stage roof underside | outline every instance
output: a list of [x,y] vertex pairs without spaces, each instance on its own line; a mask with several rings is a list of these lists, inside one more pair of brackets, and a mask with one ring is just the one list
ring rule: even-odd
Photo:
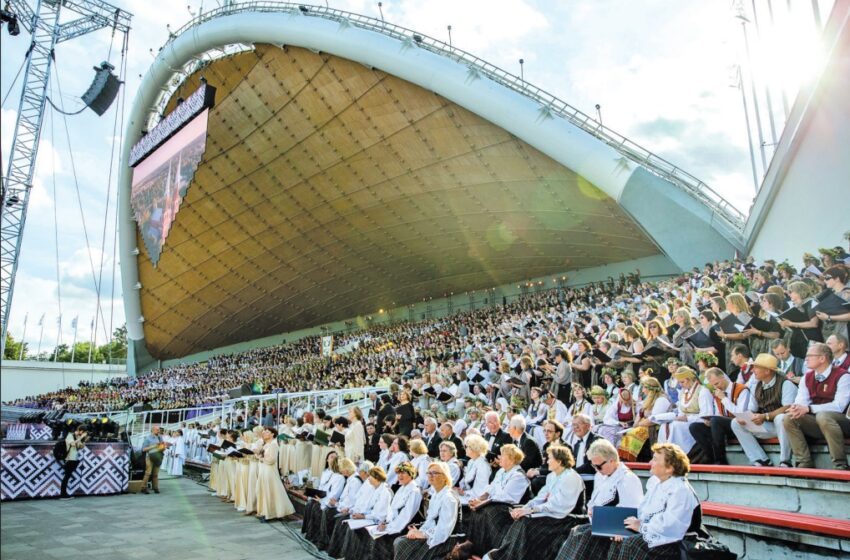
[[218,60],[189,78],[175,96],[193,92],[202,76],[217,89],[216,104],[210,115],[207,149],[154,269],[138,237],[140,294],[147,350],[156,358],[166,359],[378,311],[451,292],[455,294],[546,275],[659,254],[660,250],[614,200],[567,168],[511,134],[431,91],[349,60],[300,48],[257,45],[254,50]]

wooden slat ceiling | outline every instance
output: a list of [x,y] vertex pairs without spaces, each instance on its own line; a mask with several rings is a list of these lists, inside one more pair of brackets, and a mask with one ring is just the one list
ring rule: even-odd
[[658,254],[659,250],[614,201],[582,178],[510,134],[432,92],[349,60],[301,49],[258,45],[256,50],[216,61],[188,80],[178,95],[191,94],[202,75],[217,89],[217,103],[210,115],[206,152],[165,243],[158,266],[154,269],[144,248],[138,258],[146,344],[153,357],[164,359],[377,311],[384,308],[560,272]]

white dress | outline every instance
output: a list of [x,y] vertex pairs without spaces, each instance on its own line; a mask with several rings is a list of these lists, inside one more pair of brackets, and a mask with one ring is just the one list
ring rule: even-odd
[[[674,411],[650,417],[652,421],[660,424],[658,435],[658,443],[668,442],[678,445],[686,453],[690,452],[696,442],[691,435],[689,427],[692,423],[702,421],[702,418],[709,417],[713,414],[713,397],[710,390],[697,383],[690,392],[680,388],[678,401]],[[687,420],[683,421],[673,419],[679,416],[686,416]]]
[[259,467],[256,498],[256,509],[257,515],[263,517],[267,520],[282,518],[292,514],[295,510],[281,481],[277,466],[279,451],[277,441],[272,439],[264,445],[262,458]]
[[169,470],[169,474],[173,476],[183,476],[183,467],[186,457],[186,446],[183,437],[179,437],[173,438],[173,445],[171,449],[172,453],[172,461]]

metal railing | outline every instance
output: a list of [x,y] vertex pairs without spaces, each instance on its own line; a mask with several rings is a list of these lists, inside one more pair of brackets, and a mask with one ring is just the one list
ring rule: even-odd
[[200,14],[169,36],[165,46],[183,33],[203,23],[219,17],[247,12],[290,13],[307,17],[317,17],[337,22],[344,26],[352,26],[380,33],[399,40],[410,46],[414,46],[454,60],[467,66],[478,75],[489,79],[536,101],[547,115],[560,117],[607,144],[627,158],[674,185],[703,203],[712,211],[712,223],[718,226],[722,234],[740,242],[742,238],[747,217],[722,196],[696,177],[604,125],[597,120],[546,91],[470,53],[439,40],[407,28],[372,17],[323,6],[270,1],[266,0],[226,5]]

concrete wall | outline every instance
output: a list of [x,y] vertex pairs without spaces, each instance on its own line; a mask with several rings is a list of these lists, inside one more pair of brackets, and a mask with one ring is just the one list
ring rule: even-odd
[[835,6],[824,33],[825,47],[830,56],[822,74],[809,90],[801,91],[795,103],[747,225],[746,234],[750,240],[749,252],[758,259],[768,258],[785,259],[799,267],[803,252],[815,252],[819,247],[848,246],[842,235],[850,229],[850,100],[850,2],[838,2]]
[[126,377],[127,371],[126,366],[96,364],[64,363],[29,361],[3,360],[0,375],[0,391],[4,403],[18,398],[55,391],[67,387],[76,387],[80,381],[97,382],[116,377]]

